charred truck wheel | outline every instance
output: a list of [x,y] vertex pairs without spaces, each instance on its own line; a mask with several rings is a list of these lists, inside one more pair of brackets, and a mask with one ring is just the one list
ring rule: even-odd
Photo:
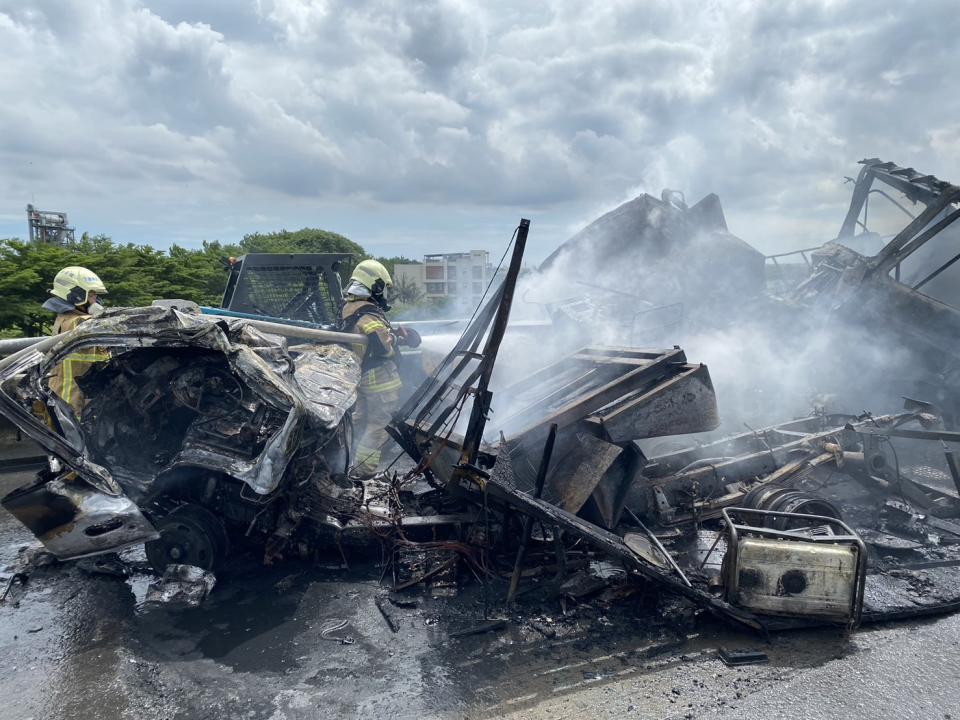
[[229,552],[228,535],[223,522],[213,513],[199,505],[186,504],[155,520],[155,525],[160,534],[159,539],[146,543],[145,547],[147,558],[156,571],[162,573],[168,564],[184,564],[199,567],[205,570],[215,570]]

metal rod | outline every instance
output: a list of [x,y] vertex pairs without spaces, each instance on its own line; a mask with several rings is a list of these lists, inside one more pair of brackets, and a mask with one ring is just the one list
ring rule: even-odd
[[854,182],[854,189],[851,202],[837,238],[850,237],[854,235],[856,224],[863,211],[864,205],[867,200],[873,179],[872,174],[872,165],[865,165],[859,173],[857,178]]
[[[532,528],[532,519],[531,515],[525,515],[522,524],[521,538],[506,600],[508,604],[512,602],[517,590]],[[544,447],[536,481],[534,498],[540,499],[542,495],[550,461],[553,451],[559,425],[552,423]]]
[[801,249],[780,253],[765,256],[766,259],[774,259],[782,257],[786,257],[798,254],[802,254],[808,252],[812,252],[820,249],[821,246],[812,247]]
[[556,577],[559,579],[565,577],[567,568],[565,547],[563,541],[562,531],[559,526],[554,526],[554,546],[557,569]]
[[[917,217],[886,192],[880,189],[871,189],[868,194],[876,193],[881,195],[887,199],[911,219],[911,220]],[[868,205],[865,204],[864,219],[864,226],[866,225],[867,219],[867,209]],[[868,204],[869,200],[867,200],[867,204]]]
[[368,341],[365,335],[291,326],[283,324],[243,318],[243,321],[249,325],[268,333],[279,335],[289,338],[297,338],[313,340],[322,342],[366,345]]
[[960,260],[960,254],[957,254],[943,265],[939,268],[927,276],[911,289],[916,291],[932,280],[959,260]]
[[207,306],[199,306],[201,314],[228,317],[251,320],[258,320],[270,322],[276,322],[280,324],[293,326],[310,328],[322,330],[329,329],[329,326],[325,327],[317,323],[307,321],[291,319],[285,317],[236,311],[225,308],[219,308]]
[[[290,338],[297,338],[314,340],[322,342],[329,342],[366,345],[368,341],[366,336],[361,334],[345,333],[319,329],[315,327],[306,327],[291,325],[284,323],[255,319],[253,315],[211,308],[214,312],[203,312],[203,316],[212,320],[219,316],[241,319],[250,325],[266,332]],[[0,356],[10,355],[31,347],[41,351],[46,349],[37,345],[44,340],[49,340],[49,336],[36,338],[17,338],[0,340]]]
[[954,202],[960,201],[960,188],[949,194],[941,196],[937,204],[931,205],[894,238],[871,262],[871,272],[885,273],[904,260],[920,247],[955,221],[960,215],[960,210],[955,210],[931,226],[926,226],[935,219],[937,215]]
[[680,567],[658,539],[633,512],[628,506],[624,508],[631,517],[648,536],[667,560],[674,570],[688,587],[692,587],[691,583]]
[[20,338],[0,339],[0,356],[5,356],[34,345],[44,339],[43,337],[24,337]]
[[[948,468],[958,493],[960,495],[960,466],[958,466],[957,453],[948,449],[945,442],[941,441],[943,447]],[[953,415],[947,415],[942,418],[940,423],[945,431],[955,431]]]
[[517,280],[519,275],[530,224],[529,219],[521,219],[517,232],[515,244],[508,271],[503,285],[500,303],[483,352],[484,358],[481,362],[482,369],[478,380],[468,425],[465,433],[460,458],[460,466],[471,466],[475,464],[487,418],[492,394],[488,389],[499,348],[506,330]]

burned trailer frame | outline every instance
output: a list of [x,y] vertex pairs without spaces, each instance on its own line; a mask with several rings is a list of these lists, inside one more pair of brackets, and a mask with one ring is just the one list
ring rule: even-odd
[[[724,507],[735,506],[760,487],[796,480],[824,464],[852,467],[860,477],[881,481],[895,470],[880,439],[898,436],[928,439],[955,434],[903,429],[902,426],[915,422],[929,424],[937,421],[926,409],[909,402],[910,409],[899,414],[880,416],[818,415],[749,431],[708,443],[648,458],[635,481],[638,491],[632,494],[632,510],[663,527],[719,518]],[[901,474],[898,481],[914,502],[923,502],[925,507],[956,505],[940,491]]]
[[[893,273],[892,280],[906,292],[915,294],[927,301],[939,302],[919,291],[960,260],[960,243],[954,242],[953,250],[915,281],[908,285],[901,277],[901,267],[906,260],[933,241],[938,241],[960,216],[960,187],[932,176],[874,158],[859,161],[863,166],[856,179],[846,178],[855,184],[851,201],[836,240],[823,245],[766,256],[783,280],[780,259],[799,255],[811,276],[794,288],[782,288],[786,297],[796,300],[811,299],[821,292],[836,290],[834,277],[856,266],[856,273],[846,272],[847,283],[857,287]],[[865,256],[844,245],[857,237],[857,228],[868,234],[869,202],[872,194],[878,194],[898,208],[909,218],[909,222],[900,230],[873,256]],[[886,191],[900,192],[912,204],[921,204],[924,209],[915,216]]]
[[[923,464],[942,451],[947,457],[960,447],[960,433],[942,430],[942,422],[929,404],[907,399],[905,412],[886,416],[819,415],[751,431],[687,449],[650,458],[636,484],[628,505],[673,542],[684,572],[702,571],[711,558],[727,602],[763,616],[763,626],[770,630],[803,627],[825,621],[838,622],[850,607],[849,625],[904,619],[960,610],[960,524],[946,518],[960,517],[960,495],[945,488],[953,468],[945,463],[939,486],[930,482],[929,467],[916,469],[903,465],[891,440],[901,440],[900,454],[909,449]],[[753,537],[745,565],[738,554],[744,532]],[[857,532],[840,517],[840,508],[857,518]],[[696,550],[688,549],[690,528],[698,528]],[[840,573],[828,584],[823,573],[827,566]],[[824,543],[845,547],[828,551],[812,547]],[[927,540],[929,531],[946,536],[942,546],[939,539]],[[879,542],[876,554],[865,549]],[[925,546],[933,555],[918,554]],[[910,573],[941,573],[930,577]],[[700,548],[701,534],[709,541]],[[751,592],[741,593],[745,581]]]
[[[815,250],[803,252],[804,260],[809,252],[810,275],[780,297],[789,305],[821,310],[836,318],[853,321],[886,336],[910,353],[911,363],[920,369],[921,385],[908,392],[931,400],[940,406],[949,426],[960,416],[960,353],[956,340],[960,335],[960,293],[956,275],[960,253],[960,186],[876,158],[860,161],[863,166],[855,182],[852,199],[837,239]],[[868,257],[852,249],[858,228],[868,234],[869,197],[878,193],[893,201],[910,219],[876,254]],[[887,191],[899,193],[922,209],[915,215],[896,202]],[[817,316],[809,321],[822,325],[823,317]]]
[[[838,235],[839,241],[854,236],[857,225],[866,229],[869,209],[869,198],[872,193],[887,194],[881,189],[874,187],[879,182],[902,193],[913,203],[921,202],[926,208],[894,237],[870,262],[870,273],[886,273],[894,269],[896,280],[900,280],[899,266],[910,255],[954,222],[960,215],[952,206],[960,201],[960,188],[931,175],[919,173],[912,168],[905,168],[875,158],[861,161],[863,166],[857,178],[851,203]],[[959,259],[960,254],[936,270],[933,275],[937,275]],[[911,289],[917,290],[933,277],[929,277]],[[937,219],[946,210],[951,211]]]
[[[828,501],[789,488],[820,466],[855,468],[865,482],[883,482],[889,466],[878,436],[861,431],[867,427],[888,435],[915,421],[926,427],[938,421],[929,407],[914,403],[907,412],[886,416],[819,416],[785,423],[668,455],[646,458],[637,439],[712,429],[717,423],[715,400],[706,367],[687,363],[682,350],[644,351],[627,348],[585,348],[499,391],[511,409],[502,418],[486,416],[497,409],[488,389],[478,390],[477,379],[491,374],[499,337],[487,341],[492,353],[479,349],[494,316],[501,318],[511,295],[507,284],[466,329],[454,349],[394,417],[388,431],[418,464],[416,471],[478,508],[478,513],[497,512],[502,533],[508,532],[511,516],[533,518],[554,529],[555,538],[575,538],[601,554],[620,561],[630,572],[723,618],[758,630],[787,629],[827,623],[854,628],[864,616],[867,553],[863,542]],[[658,535],[668,543],[711,525],[739,546],[730,554],[718,588],[687,551],[665,548]],[[871,621],[911,615],[902,602],[893,609],[872,605],[866,617]],[[530,522],[524,519],[508,598],[513,598]],[[736,564],[742,560],[753,564],[753,577],[764,578],[749,595]],[[475,397],[473,420],[465,430],[457,422],[469,398]],[[917,483],[914,488],[932,503],[949,503],[949,498]],[[652,532],[630,507],[638,492],[650,500],[638,511],[649,519]],[[735,521],[731,514],[738,514],[767,518],[761,523]],[[916,613],[951,610],[948,603]],[[564,458],[562,447],[571,445],[577,450]],[[899,475],[896,490],[911,487]],[[741,506],[755,499],[762,507]],[[621,475],[609,473],[619,462]],[[620,519],[622,508],[631,519]]]
[[[518,488],[513,465],[518,453],[510,453],[510,439],[503,435],[498,447],[483,440],[493,396],[484,382],[490,378],[506,325],[529,223],[521,221],[510,267],[502,286],[466,328],[456,345],[430,376],[395,415],[387,431],[417,463],[416,469],[435,484],[479,507],[533,517],[585,541],[590,546],[621,561],[635,573],[727,619],[761,630],[762,619],[688,583],[671,569],[667,571],[631,549],[619,535],[554,503]],[[688,365],[682,351],[677,350],[655,353],[632,351],[633,357],[619,358],[617,349],[589,349],[568,364],[562,361],[521,384],[538,396],[529,409],[513,416],[519,432],[512,449],[523,447],[520,437],[536,447],[535,439],[551,432],[549,426],[562,423],[573,429],[587,412],[594,421],[579,435],[592,439],[609,422],[612,429],[621,427],[619,421],[634,412],[652,411],[672,381],[677,388],[693,381],[703,385],[696,402],[708,409],[694,422],[705,428],[717,426],[715,400],[705,367]],[[637,384],[618,382],[615,372],[577,397],[575,387],[572,396],[544,397],[541,382],[569,372],[583,374],[585,362],[597,368],[618,367]],[[467,398],[474,397],[470,421],[463,433],[456,433],[457,422]],[[482,352],[479,347],[485,335],[488,339]]]
[[678,348],[660,351],[600,347],[585,348],[504,389],[503,393],[518,410],[496,424],[501,440],[499,452],[511,455],[512,483],[529,494],[534,486],[537,450],[542,445],[546,429],[557,424],[562,451],[555,455],[556,464],[547,475],[543,498],[564,509],[576,513],[581,512],[605,529],[617,526],[632,478],[643,459],[633,443],[635,439],[713,430],[719,423],[714,391],[706,365],[688,363],[684,352]]
[[[583,349],[505,388],[498,394],[514,410],[501,420],[489,421],[490,431],[481,448],[482,466],[489,471],[498,458],[511,457],[509,481],[517,489],[533,495],[540,453],[550,427],[556,424],[558,449],[544,481],[543,499],[573,513],[583,512],[601,527],[612,528],[618,524],[629,485],[644,460],[633,439],[713,430],[719,422],[714,391],[705,365],[688,363],[682,350],[644,351],[632,349],[599,347]],[[443,410],[436,419],[427,414],[421,424],[401,418],[392,428],[404,447],[411,446],[437,484],[448,486],[455,480],[455,468],[463,437],[453,425],[446,434],[441,419],[456,416]],[[449,384],[448,391],[460,388],[456,383]]]
[[[630,476],[639,457],[625,448],[636,438],[706,431],[719,425],[714,391],[706,366],[689,364],[682,350],[645,351],[628,348],[586,348],[543,368],[500,392],[511,409],[501,421],[489,422],[492,395],[488,388],[499,346],[505,331],[528,229],[528,221],[520,221],[512,260],[504,283],[437,368],[396,414],[388,431],[435,482],[453,490],[466,484],[482,485],[497,456],[510,454],[513,484],[527,493],[533,492],[541,447],[551,426],[556,425],[559,450],[552,470],[545,475],[544,497],[562,509],[577,513],[591,500],[590,514],[603,528],[617,525]],[[467,399],[473,397],[469,423],[463,429],[456,426]],[[489,443],[488,425],[500,437]],[[484,350],[478,350],[486,335]]]

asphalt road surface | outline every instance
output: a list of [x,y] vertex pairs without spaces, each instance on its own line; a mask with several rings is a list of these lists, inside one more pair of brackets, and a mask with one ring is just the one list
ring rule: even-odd
[[[672,631],[670,624],[638,617],[627,623],[586,607],[573,628],[553,617],[543,616],[540,631],[509,621],[505,630],[452,640],[448,633],[481,621],[484,608],[478,592],[451,599],[419,597],[414,607],[386,606],[399,629],[392,633],[373,601],[380,593],[377,568],[361,567],[343,571],[286,563],[274,568],[242,567],[223,577],[204,606],[190,610],[152,609],[141,603],[149,577],[119,578],[88,574],[72,564],[39,569],[0,606],[0,719],[9,720],[76,718],[120,719],[271,718],[278,720],[336,717],[461,718],[779,718],[960,718],[960,616],[862,630],[848,638],[835,631],[796,632],[763,639],[703,621]],[[13,518],[0,510],[0,574],[8,577],[33,539]],[[729,669],[715,657],[718,647],[761,649],[770,656],[768,664]],[[30,480],[29,472],[0,476],[2,492]]]

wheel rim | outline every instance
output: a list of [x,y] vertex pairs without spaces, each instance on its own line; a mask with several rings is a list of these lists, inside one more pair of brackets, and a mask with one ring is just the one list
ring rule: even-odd
[[207,570],[213,570],[228,552],[226,533],[222,521],[210,512],[199,506],[186,505],[180,507],[158,521],[156,525],[161,537],[148,543],[145,547],[148,559],[155,569],[162,572],[169,563],[192,565]]

